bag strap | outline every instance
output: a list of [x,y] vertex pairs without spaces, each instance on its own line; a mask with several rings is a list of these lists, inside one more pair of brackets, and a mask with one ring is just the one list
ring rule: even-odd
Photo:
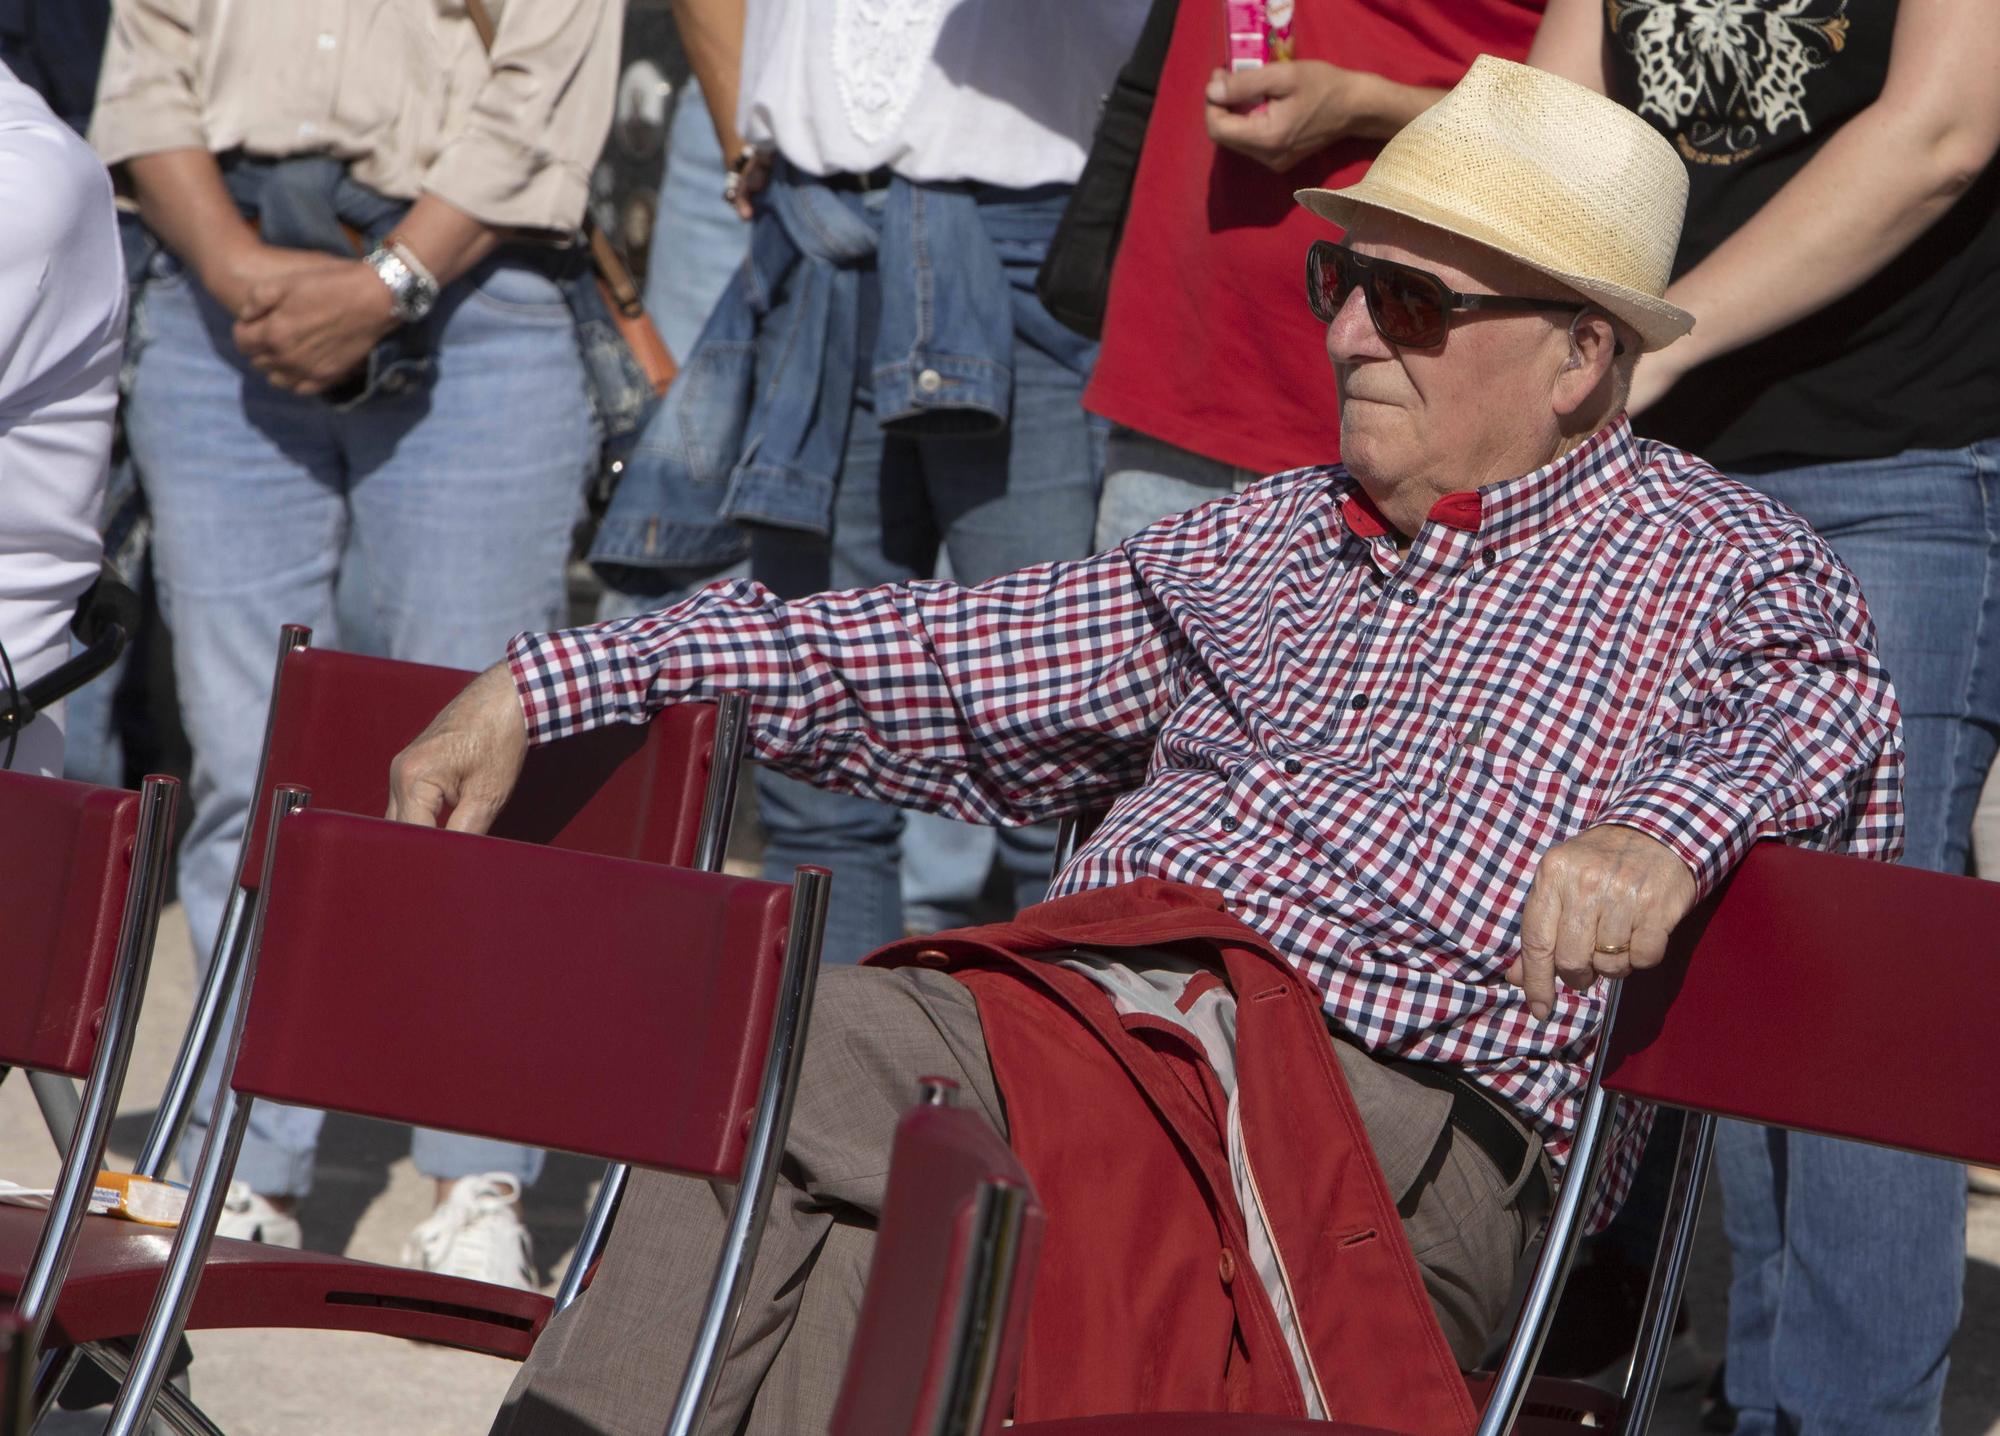
[[[1156,96],[1175,25],[1180,0],[1154,0],[1131,55],[1119,75],[1119,83],[1148,96]],[[483,12],[483,0],[467,0],[468,6],[478,6]]]

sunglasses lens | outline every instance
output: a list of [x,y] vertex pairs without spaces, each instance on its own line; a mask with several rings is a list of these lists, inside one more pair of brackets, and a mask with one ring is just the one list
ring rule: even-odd
[[1398,345],[1429,348],[1443,342],[1446,326],[1446,304],[1436,286],[1426,277],[1402,267],[1377,261],[1370,271],[1369,305],[1372,317],[1383,337]]
[[1307,277],[1308,301],[1315,316],[1321,323],[1331,323],[1352,287],[1353,281],[1349,275],[1345,252],[1328,243],[1315,243],[1308,254]]

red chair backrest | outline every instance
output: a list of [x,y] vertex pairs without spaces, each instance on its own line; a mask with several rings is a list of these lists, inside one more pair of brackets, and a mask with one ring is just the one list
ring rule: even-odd
[[260,1097],[570,1151],[641,1165],[726,1177],[738,1170],[772,1027],[792,897],[783,885],[308,809],[281,821],[235,1088]]
[[971,1276],[976,1210],[982,1188],[998,1185],[1028,1193],[1026,1217],[1007,1303],[992,1396],[981,1432],[995,1431],[1011,1407],[1044,1218],[1027,1176],[1004,1140],[974,1111],[955,1107],[920,1105],[901,1118],[893,1148],[890,1178],[863,1304],[829,1436],[926,1436],[937,1428],[939,1408],[950,1387],[955,1322]]
[[1662,968],[1626,981],[1609,1050],[1605,1087],[1621,1094],[1751,1120],[1987,1164],[2000,1162],[2000,1074],[1992,1059],[2000,1038],[2000,885],[1768,843],[1756,846],[1704,906],[1681,924]]
[[[715,732],[716,709],[710,704],[676,704],[648,724],[613,724],[531,750],[513,795],[492,829],[493,835],[575,850],[685,866],[693,862]],[[471,672],[305,647],[286,651],[280,663],[264,762],[245,852],[251,855],[239,882],[255,887],[273,793],[281,784],[307,787],[316,808],[380,817],[387,809],[390,762],[474,676]]]
[[0,1063],[82,1077],[89,1073],[115,962],[125,909],[140,802],[139,793],[0,770],[0,991]]

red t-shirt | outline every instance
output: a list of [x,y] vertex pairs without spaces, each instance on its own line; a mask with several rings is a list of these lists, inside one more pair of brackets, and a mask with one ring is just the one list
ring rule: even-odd
[[[1292,191],[1309,186],[1341,187],[1358,180],[1380,147],[1377,141],[1342,141],[1280,175],[1209,140],[1204,123],[1204,87],[1225,54],[1224,0],[1181,0],[1112,278],[1101,351],[1084,403],[1095,413],[1188,450],[1262,473],[1337,459],[1338,407],[1323,331],[1304,301],[1304,256],[1312,239],[1338,233],[1294,203]],[[1295,55],[1372,71],[1402,83],[1449,88],[1481,53],[1524,58],[1545,0],[1463,0],[1414,4],[1409,0],[1298,0],[1294,29]]]

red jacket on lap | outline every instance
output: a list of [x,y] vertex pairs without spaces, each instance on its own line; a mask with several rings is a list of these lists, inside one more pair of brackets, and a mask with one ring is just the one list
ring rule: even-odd
[[1216,1410],[1305,1416],[1304,1398],[1275,1313],[1251,1266],[1226,1151],[1226,1101],[1197,1043],[1177,1027],[1138,1015],[1124,1016],[1086,975],[1036,958],[1074,948],[1168,947],[1206,960],[1237,997],[1237,1093],[1246,1149],[1330,1418],[1428,1433],[1469,1432],[1477,1420],[1324,1028],[1318,995],[1209,890],[1150,880],[1072,895],[1023,910],[1014,921],[897,943],[868,959],[876,965],[946,968],[975,994],[1015,1149],[1032,1178],[1048,1215],[1015,1412],[1020,1421],[1116,1412]]

